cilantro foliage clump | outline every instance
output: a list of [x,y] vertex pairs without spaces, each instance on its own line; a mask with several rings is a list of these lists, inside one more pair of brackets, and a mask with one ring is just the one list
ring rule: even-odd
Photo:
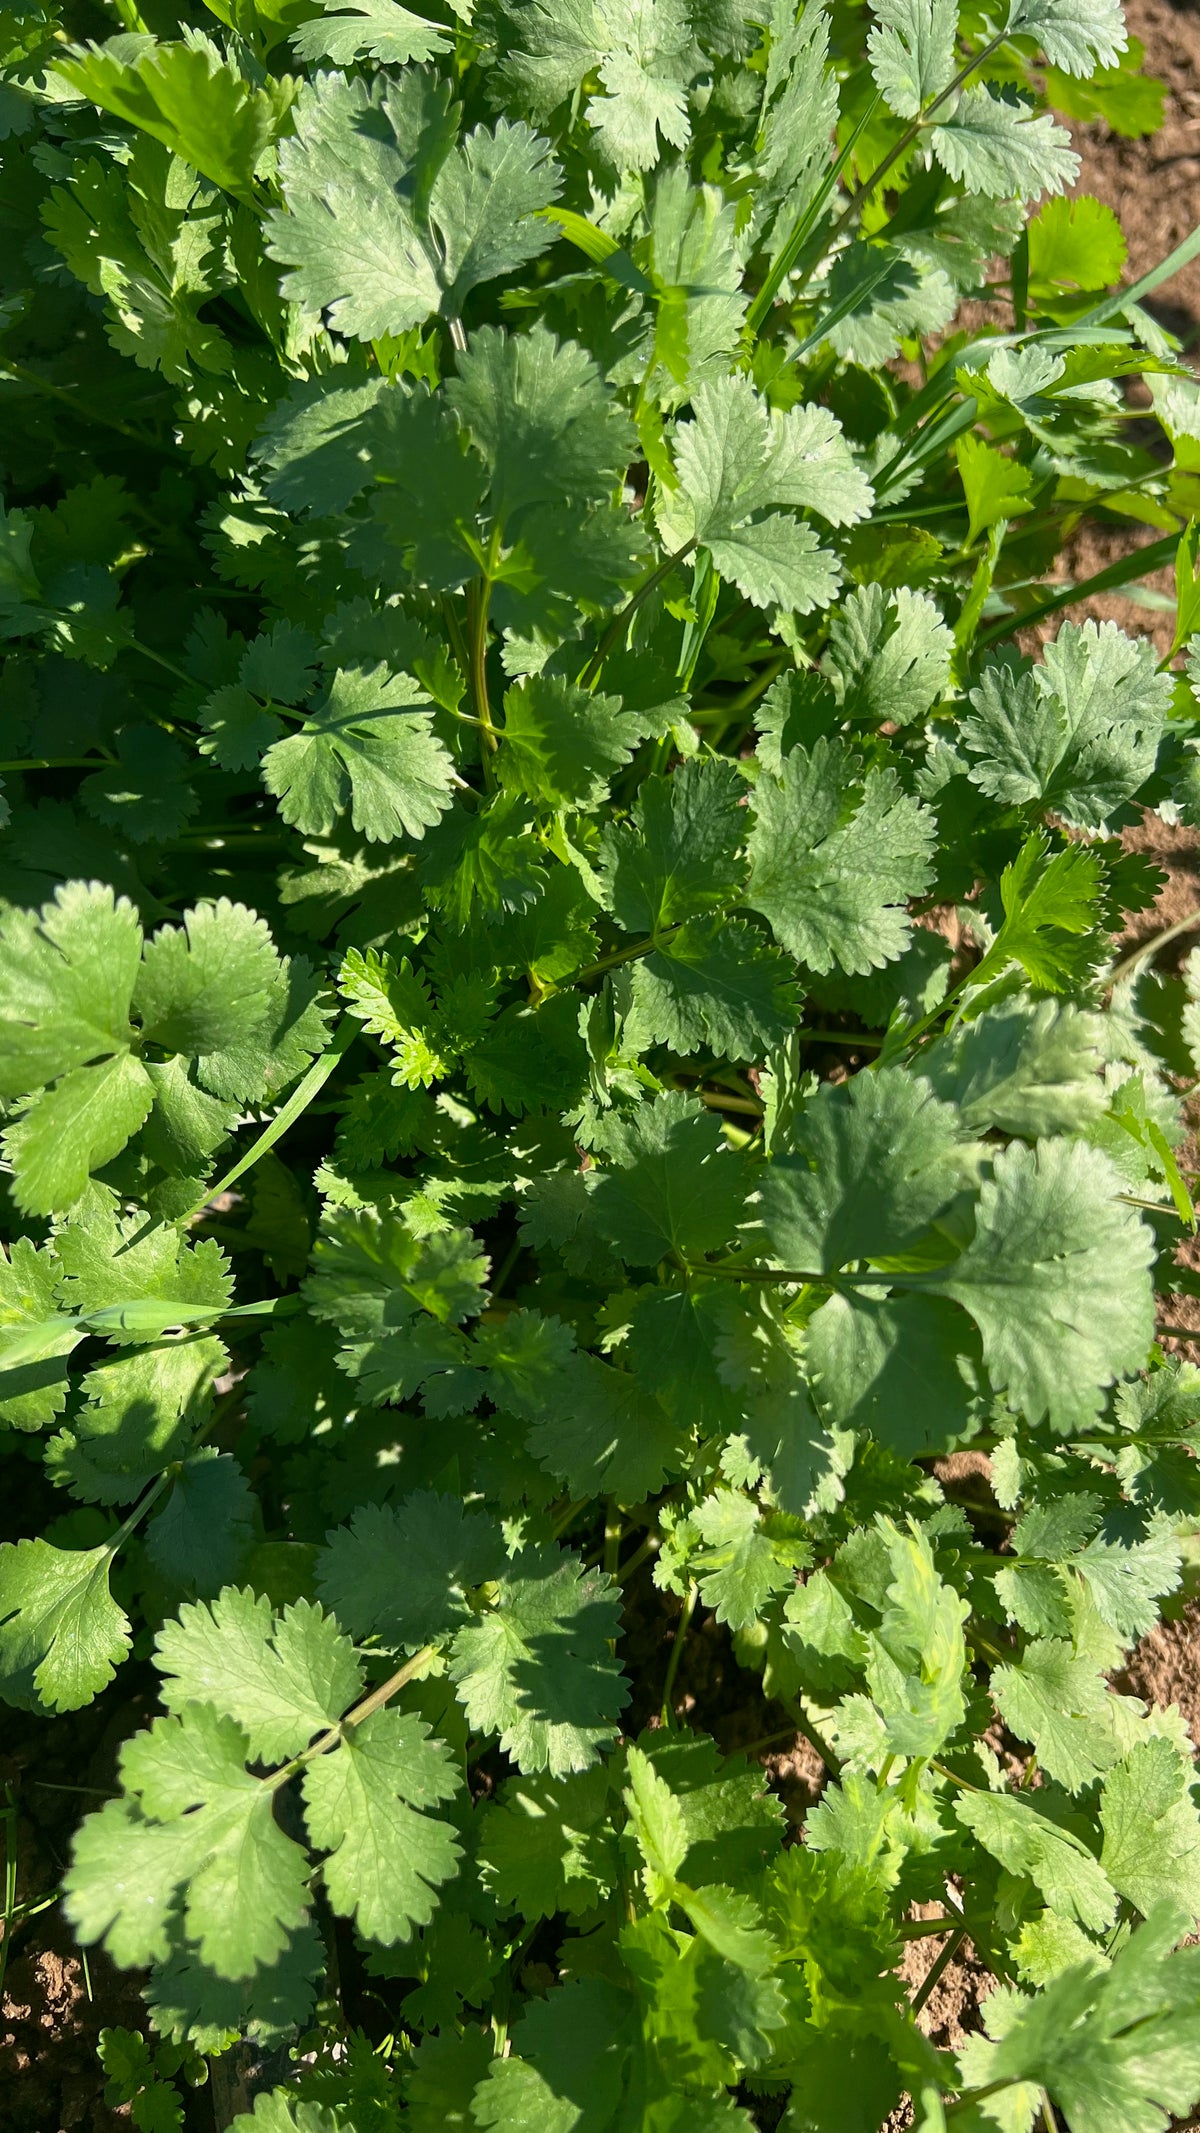
[[[1200,1823],[1185,1721],[1132,1695],[1121,1669],[1189,1580],[1200,1523],[1200,1374],[1164,1345],[1193,1297],[1184,1105],[1200,1070],[1200,976],[1116,945],[1160,885],[1129,829],[1198,820],[1197,381],[1143,302],[1173,265],[1127,289],[1117,217],[1072,190],[1079,165],[1056,109],[1145,133],[1157,106],[1114,0],[1017,0],[994,16],[939,0],[426,0],[211,0],[191,6],[21,0],[1,26],[0,755],[0,1410],[13,1522],[0,1550],[0,1698],[38,1722],[109,1700],[116,1781],[76,1830],[61,1895],[74,1934],[145,1977],[146,2031],[105,2030],[98,2083],[142,2125],[183,2123],[174,2083],[246,2040],[275,2071],[237,2132],[873,2133],[907,2109],[920,2132],[1158,2133],[1200,2101]],[[1099,590],[1176,562],[1176,629],[1169,647],[1089,618],[1055,558],[1082,517],[1151,533]],[[938,2047],[929,1994],[967,1937],[994,1988],[958,2051]],[[916,1987],[909,1952],[932,1934],[942,1952]],[[773,1778],[801,1745],[805,1796]]]

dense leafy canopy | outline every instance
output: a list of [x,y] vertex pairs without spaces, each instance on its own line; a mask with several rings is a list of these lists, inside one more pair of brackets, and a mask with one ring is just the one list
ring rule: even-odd
[[[1121,836],[1147,809],[1198,821],[1197,387],[1172,338],[1118,283],[1125,245],[1110,209],[1068,196],[1078,165],[1053,106],[1141,132],[1148,98],[1114,0],[1013,0],[1006,16],[941,0],[426,0],[18,1],[0,24],[0,763],[7,783],[0,834],[0,1420],[22,1526],[0,1549],[0,1698],[39,1718],[110,1696],[121,1750],[113,1795],[80,1820],[63,1892],[74,1933],[146,1975],[147,2032],[105,2032],[106,2095],[154,2133],[183,2124],[175,2082],[240,2039],[297,2057],[236,2132],[875,2133],[907,2096],[919,2133],[1158,2133],[1200,2094],[1200,1824],[1183,1721],[1112,1686],[1124,1657],[1188,1577],[1200,1524],[1200,1375],[1155,1344],[1156,1297],[1193,1297],[1182,1099],[1200,1071],[1200,976],[1119,963],[1114,941],[1159,881]],[[1177,555],[1177,670],[1111,622],[1062,620],[1031,658],[1014,633],[1076,600],[1054,557],[1085,512],[1155,533],[1126,576]],[[933,1927],[970,1940],[999,1986],[961,2053],[934,2050],[903,1957]],[[794,1842],[762,1746],[801,1732],[824,1766]],[[385,2039],[355,2034],[358,1978]]]

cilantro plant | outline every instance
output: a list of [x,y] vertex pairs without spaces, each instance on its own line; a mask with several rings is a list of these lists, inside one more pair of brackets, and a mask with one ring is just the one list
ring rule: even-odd
[[[1178,1152],[1200,1053],[1200,961],[1171,977],[1115,945],[1159,878],[1120,838],[1145,810],[1198,822],[1200,387],[1143,301],[1197,243],[1128,288],[1117,218],[1071,190],[1078,164],[1055,108],[1144,133],[1157,109],[1113,0],[803,0],[427,0],[144,0],[14,1],[1,26],[2,767],[0,1412],[13,1538],[0,1549],[0,1696],[59,1727],[103,1694],[124,1737],[115,1792],[79,1821],[62,1897],[77,1938],[144,1976],[144,2029],[107,2031],[97,2081],[145,2127],[182,2124],[184,2080],[246,2041],[277,2067],[239,2132],[873,2133],[907,2100],[920,2133],[1158,2133],[1200,2097],[1199,1825],[1185,1724],[1118,1686],[1123,1659],[1182,1585],[1200,1523],[1200,1374],[1155,1344],[1197,1279],[1176,1256],[1195,1219]],[[1085,514],[1130,536],[1099,590],[1177,566],[1174,652],[1070,612],[1083,596],[1055,560]],[[921,2010],[967,1936],[996,1987],[957,2055],[929,2042]],[[800,1738],[824,1774],[789,1820],[761,1753]],[[904,1949],[933,1931],[943,1952],[914,1991]],[[991,1491],[963,1488],[961,1451],[988,1457]]]

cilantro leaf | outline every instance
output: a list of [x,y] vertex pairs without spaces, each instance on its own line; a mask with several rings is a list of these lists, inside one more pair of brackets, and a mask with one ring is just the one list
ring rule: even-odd
[[996,95],[987,87],[975,86],[962,90],[952,117],[942,118],[930,131],[930,146],[944,170],[970,193],[981,193],[990,197],[1029,199],[1065,190],[1075,183],[1079,167],[1078,157],[1070,150],[1068,134],[1046,113],[1035,115],[1028,105]]
[[709,918],[684,921],[656,950],[634,967],[632,1004],[625,1026],[627,1041],[637,1050],[663,1043],[681,1057],[708,1050],[732,1060],[762,1059],[794,1027],[798,1004],[794,973],[788,959],[746,922]]
[[598,872],[605,907],[626,930],[653,934],[724,902],[742,879],[738,856],[746,834],[745,812],[739,805],[743,790],[734,765],[717,760],[685,764],[669,778],[651,777],[644,782],[627,825],[608,825],[602,833]]
[[141,932],[133,906],[103,885],[75,883],[63,888],[39,914],[9,908],[0,916],[0,1092],[10,1097],[40,1094],[7,1130],[4,1143],[16,1170],[20,1204],[33,1213],[69,1206],[80,1196],[90,1171],[117,1154],[148,1113],[153,1095],[148,1076],[131,1051],[130,1011],[141,951]]
[[841,573],[831,552],[821,548],[816,532],[785,509],[812,508],[836,526],[864,518],[872,502],[870,485],[857,468],[836,420],[815,406],[772,415],[758,398],[748,378],[728,378],[696,389],[693,419],[679,426],[676,439],[677,490],[661,494],[656,511],[663,536],[677,550],[695,543],[707,549],[716,568],[758,607],[777,606],[803,614],[829,603]]
[[784,759],[779,779],[761,777],[753,795],[754,820],[748,843],[751,870],[747,901],[770,921],[781,944],[817,973],[839,968],[855,974],[875,969],[901,956],[910,933],[905,904],[927,887],[934,832],[926,809],[902,791],[895,771],[864,767],[842,742],[820,738],[810,752],[798,746]]
[[905,1248],[972,1178],[976,1153],[963,1142],[956,1112],[936,1099],[927,1083],[905,1070],[887,1069],[837,1087],[823,1086],[801,1117],[791,1135],[792,1149],[772,1162],[762,1187],[763,1221],[773,1246],[785,1265],[833,1272],[850,1260],[892,1254]]
[[499,760],[499,777],[505,789],[522,793],[539,806],[596,808],[605,796],[611,776],[629,757],[640,731],[634,716],[619,710],[619,699],[587,692],[555,677],[535,676],[505,692],[503,742]]
[[1112,1924],[1117,1894],[1107,1875],[1078,1836],[1039,1813],[1033,1801],[1010,1795],[975,1792],[955,1798],[956,1817],[1010,1873],[1028,1876],[1054,1911],[1098,1933]]
[[747,1182],[744,1167],[724,1146],[719,1124],[698,1102],[681,1094],[667,1093],[607,1128],[604,1146],[612,1166],[596,1174],[588,1205],[588,1224],[630,1265],[653,1265],[668,1252],[704,1254],[726,1242],[741,1218]]
[[1114,1888],[1146,1917],[1162,1902],[1181,1905],[1194,1917],[1200,1914],[1200,1824],[1190,1784],[1191,1769],[1174,1744],[1164,1738],[1150,1738],[1136,1744],[1106,1775],[1101,1792],[1100,1817],[1104,1835],[1101,1863]]
[[452,771],[449,757],[420,708],[430,701],[415,681],[379,668],[336,672],[324,697],[312,707],[299,731],[273,743],[263,758],[263,778],[268,790],[278,799],[284,820],[310,834],[325,835],[348,808],[354,827],[374,842],[390,842],[404,835],[419,839],[449,806]]
[[163,1676],[162,1697],[169,1711],[184,1713],[191,1702],[213,1705],[243,1728],[253,1756],[277,1762],[305,1747],[317,1731],[334,1724],[360,1687],[362,1675],[351,1646],[321,1609],[299,1600],[276,1617],[267,1598],[232,1587],[211,1603],[189,1604],[164,1626],[156,1641],[155,1662]]
[[114,1551],[109,1545],[78,1551],[57,1548],[43,1539],[28,1539],[0,1548],[0,1692],[6,1702],[31,1710],[68,1711],[88,1703],[111,1679],[130,1647],[130,1623],[110,1593],[109,1577]]
[[903,587],[890,591],[875,583],[852,591],[832,621],[826,663],[845,717],[908,724],[925,715],[942,696],[950,680],[953,639],[931,598]]
[[1015,1143],[998,1155],[980,1193],[974,1238],[948,1268],[925,1279],[967,1309],[979,1327],[989,1379],[1033,1422],[1046,1417],[1059,1431],[1085,1426],[1098,1409],[1107,1385],[1140,1366],[1153,1334],[1153,1300],[1148,1274],[1153,1247],[1148,1230],[1115,1197],[1117,1177],[1103,1157],[1081,1143],[1051,1140],[1030,1149]]
[[480,127],[458,142],[458,113],[433,77],[415,68],[394,83],[381,76],[370,83],[324,76],[300,95],[294,109],[294,135],[280,147],[280,171],[286,208],[267,219],[271,255],[293,271],[284,278],[285,293],[310,309],[324,310],[338,331],[366,341],[418,327],[436,310],[456,317],[473,287],[525,265],[551,244],[554,232],[537,214],[559,194],[559,169],[547,143],[523,124],[501,120],[494,130]]
[[619,1858],[612,1820],[615,1802],[611,1776],[602,1764],[566,1777],[532,1776],[506,1782],[483,1812],[483,1825],[477,1853],[487,1886],[504,1909],[520,1911],[527,1919],[552,1916],[560,1910],[573,1917],[586,1913],[613,1891],[619,1874]]
[[1089,622],[1080,627],[1067,623],[1046,651],[1043,664],[1031,670],[998,662],[989,665],[970,699],[975,712],[961,723],[964,741],[975,758],[969,776],[990,796],[1011,805],[1034,803],[1079,828],[1098,829],[1150,777],[1170,702],[1170,677],[1159,673],[1150,646],[1136,644],[1110,623]]
[[81,1331],[57,1311],[56,1288],[59,1270],[50,1248],[38,1248],[29,1238],[16,1238],[6,1256],[0,1247],[0,1417],[9,1427],[36,1431],[55,1419],[65,1405],[69,1383],[67,1360],[80,1341]]
[[472,1729],[498,1733],[501,1747],[525,1773],[547,1770],[556,1777],[589,1767],[615,1735],[617,1717],[627,1697],[627,1687],[608,1648],[619,1624],[616,1590],[611,1581],[550,1548],[524,1548],[499,1584],[495,1606],[476,1623],[458,1631],[451,1649],[450,1672]]
[[503,1557],[497,1530],[481,1512],[465,1509],[451,1498],[422,1490],[398,1506],[362,1505],[349,1525],[331,1535],[318,1562],[317,1581],[322,1597],[349,1634],[359,1639],[372,1635],[409,1652],[438,1639],[471,1616],[467,1592],[500,1574]]
[[331,1754],[311,1760],[302,1778],[307,1824],[313,1842],[329,1852],[322,1871],[333,1909],[356,1919],[361,1931],[385,1945],[411,1939],[415,1927],[428,1923],[436,1901],[434,1891],[457,1871],[459,1847],[448,1824],[420,1810],[452,1797],[460,1783],[444,1743],[429,1740],[429,1729],[419,1718],[394,1710],[380,1710],[346,1733]]
[[182,1891],[184,1933],[203,1961],[224,1978],[239,1979],[274,1961],[306,1914],[307,1859],[302,1848],[285,1835],[272,1818],[272,1787],[246,1770],[248,1739],[233,1719],[204,1704],[189,1704],[178,1717],[164,1717],[125,1745],[119,1766],[129,1797],[112,1801],[83,1823],[77,1838],[65,1896],[68,1914],[85,1943],[103,1939],[118,1961],[164,1960],[169,1951],[168,1919]]

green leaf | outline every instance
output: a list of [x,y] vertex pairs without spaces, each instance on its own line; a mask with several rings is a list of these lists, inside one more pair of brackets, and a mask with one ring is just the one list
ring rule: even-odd
[[331,1534],[318,1561],[317,1581],[321,1596],[349,1634],[358,1639],[374,1636],[407,1652],[439,1639],[472,1616],[468,1592],[501,1574],[504,1553],[497,1528],[482,1512],[466,1509],[452,1498],[421,1490],[399,1506],[366,1505],[357,1510],[351,1523]]
[[678,1551],[684,1550],[688,1576],[696,1578],[704,1605],[713,1609],[717,1620],[737,1629],[747,1629],[759,1618],[772,1594],[793,1583],[796,1570],[810,1559],[808,1548],[786,1527],[778,1534],[762,1522],[756,1504],[736,1490],[718,1489],[689,1513],[686,1519],[674,1528],[658,1572],[665,1583],[664,1571]]
[[212,2053],[225,2049],[232,2038],[241,2036],[251,2043],[277,2048],[312,2018],[316,1980],[324,1970],[326,1957],[321,1937],[310,1921],[291,1933],[274,1963],[260,1967],[249,1980],[226,1980],[204,1964],[175,1927],[173,1951],[165,1962],[154,1965],[144,1993],[155,2030],[176,2044],[193,2044],[199,2052]]
[[109,1576],[114,1550],[108,1545],[77,1551],[58,1548],[43,1539],[28,1539],[0,1547],[0,1692],[6,1702],[35,1711],[69,1711],[89,1703],[111,1679],[130,1648],[130,1620],[109,1594]]
[[186,1322],[190,1316],[219,1316],[232,1300],[232,1281],[224,1253],[211,1238],[191,1246],[171,1227],[148,1227],[138,1215],[121,1217],[111,1204],[88,1210],[62,1227],[54,1245],[59,1265],[59,1300],[69,1310],[98,1322],[112,1341],[154,1340],[167,1328]]
[[285,820],[308,834],[326,835],[347,811],[354,826],[372,842],[390,842],[402,836],[419,839],[449,806],[453,767],[427,716],[417,709],[429,700],[409,675],[394,676],[382,665],[370,671],[355,669],[336,673],[325,696],[314,705],[301,730],[274,743],[263,758],[263,777]]
[[187,1605],[162,1628],[155,1643],[155,1663],[163,1676],[162,1697],[169,1711],[183,1713],[192,1702],[214,1706],[243,1729],[254,1757],[277,1762],[304,1749],[316,1733],[336,1723],[361,1686],[362,1674],[352,1646],[320,1608],[300,1600],[277,1616],[266,1598],[233,1587],[213,1602]]
[[129,1797],[109,1802],[80,1826],[67,1880],[66,1909],[85,1944],[103,1939],[116,1960],[126,1964],[165,1959],[169,1948],[167,1924],[179,1892],[183,1892],[183,1931],[204,1962],[225,1979],[245,1978],[274,1961],[306,1914],[307,1858],[273,1821],[271,1785],[246,1771],[247,1738],[234,1721],[206,1705],[190,1704],[179,1717],[162,1718],[124,1745],[120,1768]]
[[[969,516],[968,539],[973,545],[990,526],[1023,514],[1029,508],[1033,492],[1033,476],[1029,470],[976,436],[968,434],[956,442],[956,456]],[[1049,207],[1067,204],[1055,199]]]
[[1122,11],[1115,0],[1011,0],[1006,34],[1029,36],[1037,40],[1051,65],[1071,75],[1087,77],[1099,67],[1114,67],[1128,44]]
[[860,1075],[840,1087],[823,1086],[793,1127],[790,1150],[770,1164],[762,1189],[762,1219],[775,1252],[786,1267],[832,1273],[852,1259],[884,1257],[904,1250],[974,1177],[979,1152],[964,1141],[956,1112],[936,1099],[923,1079],[902,1069],[885,1069],[874,1075]]
[[[1106,1873],[1078,1836],[1038,1813],[1034,1800],[1002,1794],[974,1792],[957,1796],[953,1808],[958,1819],[1008,1872],[1028,1877],[1054,1911],[1098,1933],[1112,1924],[1117,1894]],[[1146,1744],[1164,1747],[1178,1764],[1179,1758],[1166,1742]]]
[[504,8],[510,31],[502,72],[506,92],[536,115],[546,117],[592,75],[586,113],[604,162],[617,169],[648,170],[659,161],[666,145],[685,149],[691,136],[686,92],[701,60],[686,10],[674,0],[661,8],[647,6],[644,0],[621,0],[621,5],[603,14],[584,0],[566,7],[539,0],[517,7],[509,2]]
[[307,1824],[313,1842],[330,1853],[323,1865],[324,1882],[335,1912],[354,1917],[362,1933],[386,1945],[406,1940],[433,1915],[436,1889],[456,1872],[460,1850],[449,1824],[420,1811],[455,1795],[460,1782],[444,1743],[429,1740],[429,1729],[419,1718],[394,1710],[380,1710],[346,1733],[331,1754],[311,1760],[302,1778]]
[[928,713],[944,693],[950,680],[953,639],[932,599],[903,587],[890,591],[879,584],[867,584],[851,592],[831,623],[826,664],[844,717],[908,724]]
[[928,886],[934,830],[925,808],[903,792],[893,769],[866,769],[842,742],[820,738],[809,752],[797,746],[784,760],[780,779],[761,777],[753,793],[754,821],[749,840],[751,872],[747,901],[770,921],[781,944],[818,974],[838,967],[854,975],[878,968],[902,955],[910,933],[906,904]]
[[342,67],[367,56],[384,64],[399,65],[427,61],[446,49],[448,35],[442,27],[410,12],[396,0],[322,0],[325,16],[303,23],[290,39],[298,58],[309,62],[325,57]]
[[65,1406],[69,1383],[67,1359],[82,1339],[81,1330],[57,1312],[56,1288],[59,1270],[50,1248],[38,1248],[29,1238],[15,1238],[7,1256],[0,1248],[0,1417],[9,1427],[35,1431],[52,1422]]
[[176,1478],[166,1504],[146,1528],[146,1551],[156,1570],[171,1586],[202,1598],[211,1598],[240,1575],[253,1540],[255,1500],[245,1473],[233,1458],[205,1445],[185,1463]]
[[686,1435],[632,1372],[612,1368],[594,1356],[576,1353],[545,1388],[528,1432],[528,1448],[548,1472],[564,1483],[572,1497],[612,1496],[622,1503],[640,1503],[661,1488],[667,1474],[680,1468],[685,1456]]
[[619,698],[589,693],[555,677],[535,676],[505,692],[503,742],[499,757],[499,776],[503,788],[523,794],[538,806],[596,808],[605,796],[611,776],[628,759],[641,732],[635,716],[621,711]]
[[79,95],[147,133],[225,190],[252,200],[255,170],[287,111],[293,86],[286,81],[266,87],[252,88],[205,38],[160,44],[149,38],[117,37],[104,46],[91,46],[82,57],[59,59],[55,71]]
[[224,900],[188,911],[182,928],[163,926],[145,948],[133,1001],[146,1037],[164,1049],[193,1057],[235,1049],[260,1030],[264,1017],[264,994],[276,976],[279,960],[265,922],[243,906]]
[[459,1630],[451,1650],[450,1669],[471,1729],[498,1734],[501,1747],[524,1773],[547,1770],[556,1777],[587,1768],[615,1737],[617,1717],[629,1692],[608,1648],[618,1629],[619,1607],[614,1582],[550,1548],[526,1548],[515,1558],[510,1573],[500,1581],[495,1606],[474,1625]]
[[958,22],[956,0],[874,0],[875,25],[868,35],[867,46],[876,85],[891,111],[898,117],[912,119],[949,85],[955,70],[954,54]]
[[804,1368],[820,1413],[839,1429],[869,1430],[880,1443],[909,1459],[947,1451],[973,1428],[984,1391],[979,1340],[966,1320],[948,1304],[933,1297],[854,1293],[830,1296],[810,1322],[804,1352]]
[[725,1244],[741,1218],[748,1181],[743,1164],[726,1148],[718,1121],[691,1097],[669,1092],[639,1107],[628,1119],[615,1120],[605,1129],[604,1150],[611,1166],[596,1174],[588,1205],[588,1225],[629,1265],[654,1265],[669,1251],[700,1256]]
[[554,1916],[559,1910],[570,1916],[583,1916],[611,1894],[618,1882],[620,1863],[612,1817],[615,1802],[611,1778],[603,1765],[565,1777],[530,1776],[505,1782],[493,1803],[484,1807],[477,1853],[487,1886],[503,1909],[519,1911],[526,1919]]
[[1200,1824],[1192,1792],[1190,1767],[1173,1742],[1158,1737],[1139,1742],[1105,1777],[1101,1793],[1100,1818],[1104,1834],[1102,1865],[1115,1890],[1146,1917],[1162,1902],[1182,1906],[1193,1920],[1200,1915]]
[[1110,623],[1082,625],[1064,624],[1054,645],[1047,646],[1042,666],[1031,670],[1001,663],[990,665],[970,699],[975,713],[962,721],[962,736],[975,759],[969,776],[991,797],[1006,804],[1036,804],[1080,828],[1097,830],[1151,775],[1170,702],[1170,676],[1158,672],[1151,645],[1135,643]]
[[631,1829],[643,1862],[645,1882],[652,1901],[661,1894],[671,1894],[688,1850],[687,1832],[680,1806],[667,1783],[646,1755],[637,1746],[629,1746],[626,1765],[630,1783],[625,1795]]
[[636,1052],[660,1043],[681,1057],[705,1051],[734,1060],[759,1060],[784,1039],[797,1020],[798,1000],[793,969],[786,956],[744,921],[711,918],[685,921],[655,952],[634,966],[631,1008],[625,1022],[626,1041]]
[[660,494],[656,512],[664,539],[676,550],[695,542],[708,550],[717,569],[757,606],[778,606],[803,614],[830,603],[841,573],[831,552],[821,548],[815,531],[788,514],[798,508],[812,508],[834,525],[853,523],[869,511],[872,493],[832,415],[814,406],[773,413],[759,400],[748,377],[732,377],[696,389],[693,420],[680,424],[676,437],[677,489]]
[[1119,1205],[1117,1176],[1103,1157],[1080,1142],[1044,1141],[1034,1150],[1015,1143],[998,1155],[980,1193],[974,1238],[947,1269],[926,1277],[929,1283],[965,1307],[979,1327],[989,1379],[1031,1423],[1046,1418],[1059,1432],[1088,1427],[1109,1385],[1143,1365],[1153,1334],[1153,1300],[1149,1276],[1154,1241],[1133,1210]]
[[1095,290],[1118,283],[1128,254],[1120,223],[1112,208],[1086,195],[1069,199],[1059,197],[1048,202],[1031,221],[1028,229],[1030,289],[1041,296],[1066,289]]
[[952,116],[940,120],[928,136],[934,154],[950,177],[969,193],[1002,199],[1014,195],[1023,200],[1065,190],[1076,181],[1080,161],[1069,147],[1069,135],[1047,113],[1035,114],[1028,105],[993,94],[987,87],[974,86],[962,90]]
[[733,764],[718,760],[684,764],[669,778],[651,777],[644,781],[627,825],[606,825],[601,838],[598,873],[605,908],[628,931],[654,934],[723,903],[739,884],[743,875],[738,856],[748,830],[744,810],[739,804],[745,790]]
[[432,77],[414,72],[395,84],[382,76],[370,83],[325,76],[301,94],[294,108],[294,134],[280,149],[280,172],[287,212],[274,211],[267,223],[271,255],[293,271],[284,278],[284,293],[310,310],[325,311],[336,330],[367,341],[420,326],[435,311],[458,317],[465,298],[478,284],[515,271],[550,246],[554,231],[538,214],[558,196],[560,171],[547,143],[521,122],[479,128],[458,144],[458,113]]
[[1030,1644],[1019,1662],[995,1667],[991,1679],[992,1693],[1006,1724],[1017,1737],[1032,1742],[1043,1770],[1069,1790],[1076,1793],[1117,1762],[1122,1751],[1116,1736],[1117,1702],[1091,1658],[1062,1639],[1041,1639]]
[[1170,1953],[1183,1928],[1185,1913],[1166,1905],[1124,1944],[1107,1969],[1098,1962],[1072,1967],[1031,1999],[1002,1988],[987,2010],[987,2035],[970,2039],[959,2055],[959,2069],[968,2091],[1004,2086],[1023,2115],[1012,2123],[1026,2124],[1043,2088],[1077,2133],[1102,2133],[1115,2122],[1130,2133],[1161,2133],[1167,2115],[1188,2111],[1195,2077],[1196,2028],[1194,2010],[1196,1970],[1191,1950]]
[[1096,1016],[1067,1003],[1017,997],[965,1024],[922,1054],[922,1071],[939,1096],[955,1104],[967,1129],[978,1134],[995,1129],[1031,1140],[1060,1133],[1083,1133],[1105,1110],[1109,1096],[1103,1080],[1103,1025]]

